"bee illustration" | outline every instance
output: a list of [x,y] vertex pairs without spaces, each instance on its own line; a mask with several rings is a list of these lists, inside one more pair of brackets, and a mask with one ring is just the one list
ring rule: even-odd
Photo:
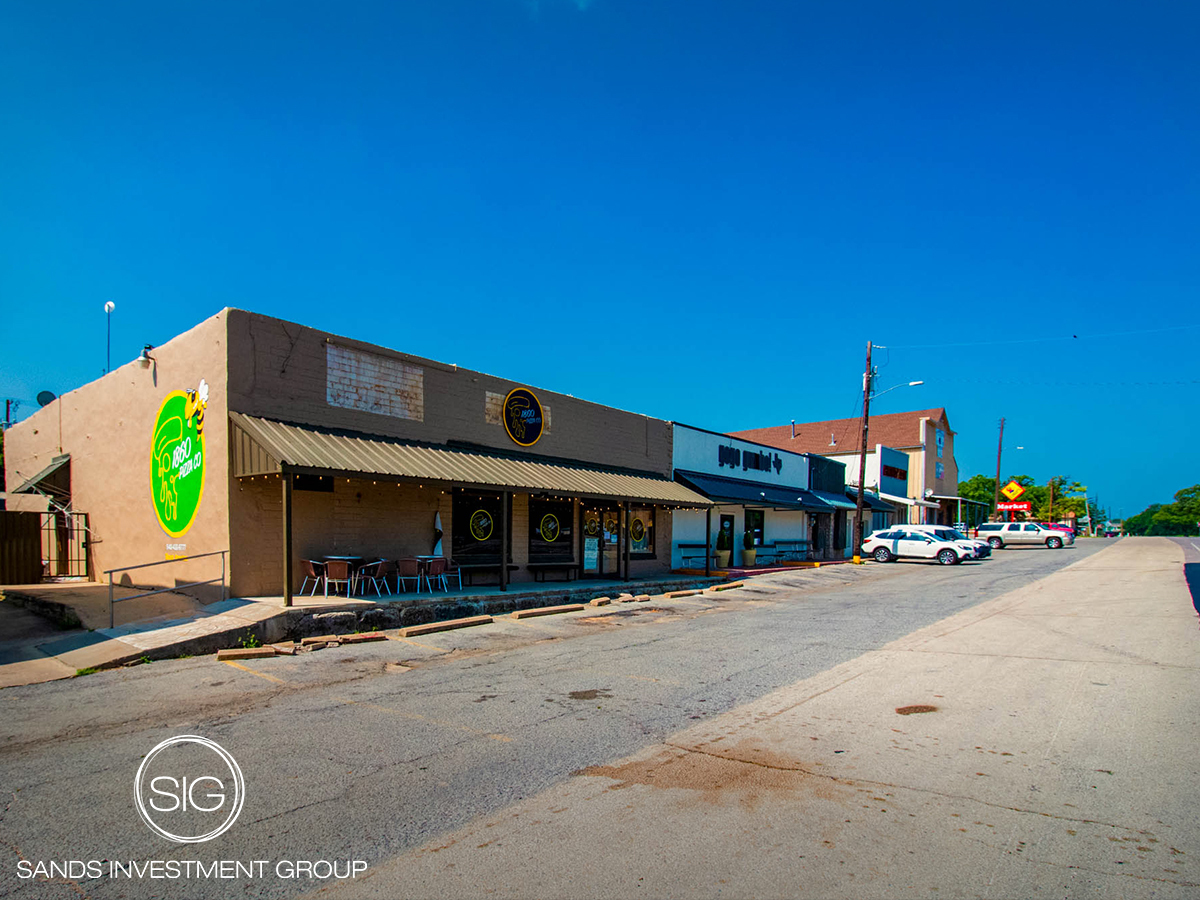
[[196,390],[186,392],[185,420],[194,420],[197,436],[202,435],[204,415],[207,406],[209,395],[209,389],[205,380],[201,379]]

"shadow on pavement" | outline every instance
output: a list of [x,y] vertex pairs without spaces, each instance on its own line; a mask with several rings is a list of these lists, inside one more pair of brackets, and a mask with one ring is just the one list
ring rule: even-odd
[[1198,613],[1200,613],[1200,563],[1185,563],[1184,568],[1185,577],[1193,600],[1193,604]]

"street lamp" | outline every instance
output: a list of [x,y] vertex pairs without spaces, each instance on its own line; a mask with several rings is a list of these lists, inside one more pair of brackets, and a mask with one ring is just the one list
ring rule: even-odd
[[865,464],[868,433],[870,400],[872,396],[881,396],[899,387],[923,385],[923,381],[912,381],[904,385],[897,385],[873,395],[873,380],[876,373],[871,367],[872,341],[867,341],[866,364],[863,379],[863,403],[862,426],[859,466],[859,483],[856,501],[856,513],[854,531],[853,563],[861,564],[861,548],[864,534],[863,519],[865,488]]

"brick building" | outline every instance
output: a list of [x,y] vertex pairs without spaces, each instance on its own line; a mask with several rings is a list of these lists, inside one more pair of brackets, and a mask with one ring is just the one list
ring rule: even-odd
[[[339,554],[391,559],[433,552],[440,521],[446,557],[493,572],[500,582],[523,581],[552,570],[593,577],[644,577],[670,569],[672,509],[706,507],[709,501],[672,480],[671,424],[237,309],[226,309],[146,355],[58,399],[15,426],[6,434],[7,483],[19,484],[65,457],[70,469],[71,507],[91,514],[93,572],[229,549],[230,588],[235,596],[283,595],[303,577],[303,559]],[[212,577],[211,560],[187,560],[144,572],[168,571],[170,584]]]

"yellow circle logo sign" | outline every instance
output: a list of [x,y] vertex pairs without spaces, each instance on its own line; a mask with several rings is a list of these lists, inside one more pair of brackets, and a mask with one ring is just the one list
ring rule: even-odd
[[493,520],[491,514],[485,510],[477,510],[471,515],[469,525],[470,531],[475,540],[480,542],[485,541],[491,536],[493,529]]
[[202,380],[195,391],[173,391],[164,398],[155,421],[150,464],[151,497],[159,524],[171,537],[181,537],[190,528],[198,511],[204,488],[206,455],[206,447],[203,432],[203,418],[208,398],[208,385]]
[[539,530],[543,540],[547,542],[553,542],[560,536],[560,527],[557,518],[552,514],[546,514],[541,521]]

